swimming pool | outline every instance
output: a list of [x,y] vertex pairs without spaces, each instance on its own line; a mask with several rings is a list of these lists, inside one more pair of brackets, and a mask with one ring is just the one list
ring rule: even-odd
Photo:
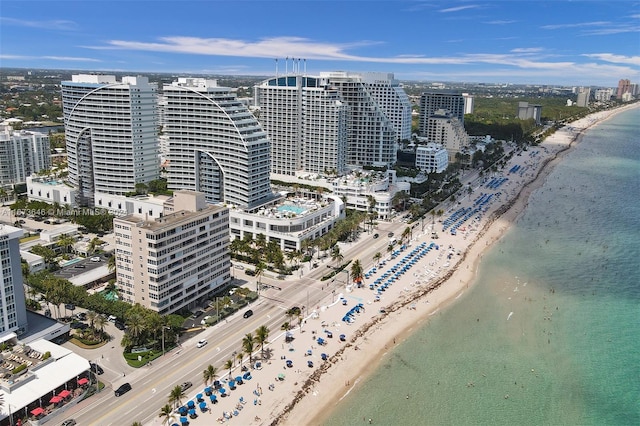
[[282,205],[276,209],[280,212],[291,212],[296,214],[299,215],[303,214],[307,209],[303,207],[291,205]]

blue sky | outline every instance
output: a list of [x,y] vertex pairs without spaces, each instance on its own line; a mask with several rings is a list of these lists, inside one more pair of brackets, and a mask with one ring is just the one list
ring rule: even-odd
[[398,79],[408,80],[613,86],[623,77],[640,83],[640,0],[514,1],[308,1],[302,0],[280,1],[138,1],[132,0],[92,1],[60,1],[2,0],[0,4],[0,66],[105,71],[200,73],[246,75],[274,75],[277,63],[279,73],[293,70],[293,58],[299,59],[299,70],[310,74],[336,70],[393,72]]

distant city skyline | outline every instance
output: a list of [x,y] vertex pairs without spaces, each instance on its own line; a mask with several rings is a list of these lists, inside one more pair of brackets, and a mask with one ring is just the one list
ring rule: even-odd
[[2,1],[0,13],[0,65],[4,67],[144,73],[171,73],[268,76],[296,70],[310,74],[334,70],[393,72],[398,80],[440,81],[596,86],[616,87],[619,79],[640,80],[640,2],[624,1],[441,1],[188,1],[180,2],[116,1],[9,1]]

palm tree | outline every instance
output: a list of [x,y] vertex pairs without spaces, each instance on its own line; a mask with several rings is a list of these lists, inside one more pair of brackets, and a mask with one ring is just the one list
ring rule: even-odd
[[252,362],[252,353],[254,349],[255,338],[252,334],[252,333],[247,333],[243,339],[242,344],[244,351],[249,355],[249,359],[250,365]]
[[224,365],[224,368],[229,370],[229,377],[231,377],[232,369],[234,365],[234,360],[230,359],[226,361]]
[[105,242],[97,237],[95,237],[89,242],[88,251],[91,254],[93,254],[96,250],[100,246]]
[[377,266],[379,262],[382,256],[380,252],[376,252],[373,257],[373,259],[376,263]]
[[136,420],[133,424],[132,422],[132,426],[142,426],[142,423],[141,423],[137,421]]
[[336,261],[336,268],[337,268],[344,258],[344,257],[340,251],[340,249],[338,245],[334,245],[332,249],[331,256],[332,260]]
[[205,386],[210,382],[212,382],[215,378],[217,374],[217,368],[212,365],[208,365],[206,369],[203,372],[203,379]]
[[269,331],[270,331],[268,327],[264,325],[261,325],[256,331],[255,342],[261,345],[261,356],[264,360],[264,344],[269,342],[267,342],[267,340],[269,335]]
[[411,227],[406,227],[401,236],[401,241],[403,242],[406,240],[411,238],[411,236],[412,232]]
[[185,393],[180,385],[176,385],[171,391],[170,393],[168,402],[171,404],[175,404],[176,408],[180,405],[182,400],[185,396]]
[[73,236],[62,234],[57,241],[57,245],[63,249],[65,253],[69,253],[69,247],[72,247],[76,240]]
[[94,322],[96,318],[99,315],[95,312],[90,310],[86,312],[86,317],[89,322],[91,328],[95,327],[94,326]]
[[238,361],[238,365],[241,369],[242,367],[242,363],[244,356],[244,354],[241,350],[238,354],[237,352],[236,358]]
[[104,315],[97,315],[94,319],[94,329],[98,329],[99,330],[101,334],[104,330],[104,326],[107,322],[107,317],[106,319]]
[[363,276],[363,270],[362,265],[359,259],[357,259],[352,263],[351,268],[351,278],[353,282],[358,282],[359,284],[362,280]]
[[159,414],[160,415],[158,416],[163,418],[162,424],[164,425],[168,425],[172,421],[174,420],[172,407],[168,404],[165,404],[161,409]]
[[107,265],[109,272],[114,272],[116,269],[116,258],[115,254],[108,258]]
[[255,273],[257,280],[257,291],[259,295],[260,284],[261,284],[260,280],[263,275],[265,268],[266,270],[266,265],[261,261],[256,265],[255,269]]

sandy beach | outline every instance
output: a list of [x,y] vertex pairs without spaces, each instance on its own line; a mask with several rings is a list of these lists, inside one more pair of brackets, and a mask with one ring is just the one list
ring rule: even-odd
[[[286,343],[284,331],[272,330],[263,360],[258,349],[253,358],[261,361],[260,369],[251,369],[250,378],[231,388],[227,380],[221,380],[227,397],[216,392],[218,403],[212,404],[209,396],[202,396],[207,405],[205,411],[199,409],[195,396],[204,391],[196,386],[187,395],[194,400],[198,417],[189,420],[190,425],[209,425],[215,422],[248,425],[319,425],[337,402],[360,385],[365,377],[376,369],[389,350],[426,322],[449,302],[463,294],[473,282],[484,252],[500,239],[526,208],[531,193],[541,187],[554,166],[580,138],[584,131],[617,113],[638,105],[631,105],[610,111],[598,112],[565,126],[538,146],[531,148],[512,158],[502,171],[476,180],[472,186],[474,191],[444,213],[441,219],[445,220],[463,208],[475,208],[474,213],[464,220],[456,219],[459,224],[455,235],[443,228],[443,223],[434,223],[438,239],[432,239],[431,222],[422,230],[416,225],[411,241],[392,258],[388,255],[384,257],[385,264],[365,271],[370,273],[362,288],[344,287],[332,303],[316,307],[298,328],[291,330],[291,339]],[[220,370],[221,379],[229,379],[228,371]],[[234,371],[232,377],[242,376],[246,372]],[[162,425],[162,418],[157,418],[152,424]],[[181,424],[177,414],[173,422]],[[348,315],[350,322],[344,320]]]

